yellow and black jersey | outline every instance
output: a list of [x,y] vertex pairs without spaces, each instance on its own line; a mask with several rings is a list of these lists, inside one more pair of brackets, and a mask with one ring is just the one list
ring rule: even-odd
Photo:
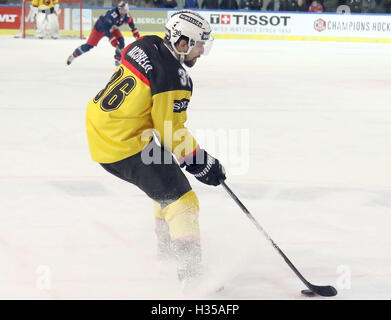
[[43,10],[50,9],[54,7],[54,5],[59,3],[59,0],[32,0],[32,6],[38,7],[38,9]]
[[151,140],[151,129],[160,137],[161,143],[179,159],[194,153],[198,147],[196,140],[184,125],[187,119],[186,112],[192,92],[192,82],[190,76],[166,46],[161,38],[156,36],[146,36],[134,42],[122,51],[122,58],[121,63],[107,84],[88,104],[86,118],[87,134],[91,156],[94,161],[102,163],[110,163],[118,161],[140,152]]

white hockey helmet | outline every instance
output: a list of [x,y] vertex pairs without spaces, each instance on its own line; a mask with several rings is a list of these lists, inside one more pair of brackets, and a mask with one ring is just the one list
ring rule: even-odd
[[127,11],[125,12],[128,13],[128,4],[124,1],[120,1],[117,5],[118,10],[122,10],[123,12]]
[[[166,37],[170,42],[174,51],[178,54],[183,55],[189,54],[191,50],[198,42],[204,44],[204,55],[208,54],[211,48],[213,42],[213,38],[211,35],[211,28],[209,24],[206,19],[196,12],[186,9],[174,13],[168,21],[165,26],[166,32]],[[187,52],[178,52],[175,46],[175,44],[181,36],[186,36],[189,40],[188,42],[189,48]]]

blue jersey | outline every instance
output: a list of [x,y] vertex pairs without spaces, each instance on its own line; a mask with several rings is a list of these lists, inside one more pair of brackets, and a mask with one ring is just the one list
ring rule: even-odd
[[106,36],[110,37],[111,29],[114,26],[119,27],[124,24],[128,24],[131,29],[134,29],[135,27],[133,20],[133,18],[127,14],[125,16],[121,16],[117,7],[106,12],[106,14],[99,17],[99,18],[95,24],[94,27],[97,31],[104,32]]

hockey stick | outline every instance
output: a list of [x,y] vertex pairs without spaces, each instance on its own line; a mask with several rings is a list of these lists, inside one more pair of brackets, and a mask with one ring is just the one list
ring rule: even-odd
[[288,265],[305,285],[310,291],[304,290],[301,292],[306,295],[311,295],[314,293],[320,296],[324,296],[329,297],[337,295],[337,290],[332,286],[320,286],[314,285],[307,281],[301,273],[297,269],[293,264],[272,239],[248,210],[233,192],[226,184],[223,180],[220,180],[221,184],[227,192],[239,206],[242,210],[255,225],[260,232],[270,241],[273,246],[283,258]]

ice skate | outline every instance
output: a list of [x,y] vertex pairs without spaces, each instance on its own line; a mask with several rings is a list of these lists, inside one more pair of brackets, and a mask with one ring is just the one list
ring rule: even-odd
[[169,233],[169,227],[167,223],[164,219],[156,219],[155,226],[155,232],[157,239],[157,259],[160,261],[173,261],[175,260],[175,256],[173,250],[171,240]]
[[73,54],[72,54],[68,57],[67,61],[67,65],[70,65],[75,58]]
[[117,66],[121,65],[121,57],[120,55],[116,55],[115,54],[114,59],[115,66]]
[[201,282],[201,278],[203,274],[202,270],[201,261],[201,247],[199,241],[188,241],[174,240],[172,242],[172,246],[175,256],[177,263],[177,273],[178,279],[180,283],[183,294],[187,295],[191,295],[197,292]]

